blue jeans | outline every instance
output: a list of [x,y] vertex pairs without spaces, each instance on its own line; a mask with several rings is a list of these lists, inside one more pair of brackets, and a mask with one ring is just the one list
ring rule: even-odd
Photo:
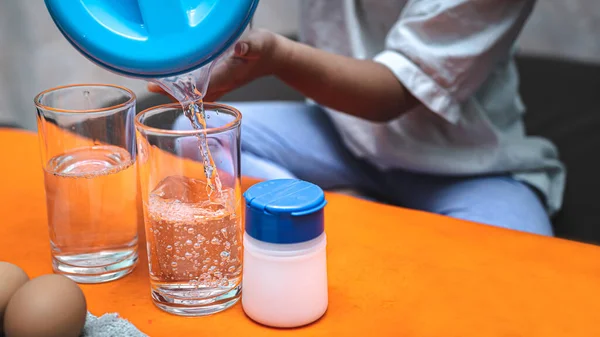
[[539,197],[529,186],[506,175],[495,176],[455,177],[436,176],[399,170],[383,172],[353,156],[344,146],[336,130],[321,108],[298,102],[249,102],[230,104],[242,111],[242,174],[262,179],[297,178],[315,183],[325,189],[344,188],[357,189],[396,205],[500,227],[551,236],[552,228],[548,215]]

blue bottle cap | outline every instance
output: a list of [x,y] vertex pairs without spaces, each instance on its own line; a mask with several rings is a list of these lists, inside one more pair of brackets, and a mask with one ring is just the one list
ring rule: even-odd
[[287,244],[305,242],[316,238],[324,232],[324,209],[326,202],[322,188],[303,180],[281,179],[258,183],[247,190],[244,194],[246,205],[245,230],[248,235],[260,241],[279,244]]
[[74,1],[57,0],[45,0],[49,13],[60,30],[73,46],[94,62],[110,70],[128,76],[142,78],[162,78],[190,72],[210,62],[230,47],[241,35],[251,19],[258,4],[258,0],[81,0]]

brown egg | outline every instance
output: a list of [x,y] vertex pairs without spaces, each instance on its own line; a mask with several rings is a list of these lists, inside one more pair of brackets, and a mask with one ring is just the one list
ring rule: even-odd
[[5,310],[12,295],[24,284],[30,279],[23,270],[17,266],[6,262],[0,262],[0,334],[3,330],[3,319]]
[[87,311],[85,298],[83,293],[77,284],[68,278],[61,275],[52,274],[38,277],[26,283],[12,297],[6,309],[4,324],[4,330],[7,337],[79,337],[84,326]]

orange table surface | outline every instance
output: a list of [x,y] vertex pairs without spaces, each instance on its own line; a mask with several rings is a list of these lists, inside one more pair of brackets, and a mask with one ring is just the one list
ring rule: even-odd
[[[151,303],[144,244],[140,245],[140,263],[132,274],[118,281],[96,285],[82,285],[91,312],[96,315],[116,311],[150,336],[366,336],[373,334],[377,336],[559,336],[563,337],[600,336],[600,247],[515,232],[400,208],[381,205],[336,194],[327,194],[329,204],[326,209],[326,229],[328,236],[328,261],[330,302],[327,314],[317,323],[299,329],[283,330],[264,327],[248,320],[239,304],[229,310],[209,317],[191,318],[178,317],[160,311]],[[0,226],[0,260],[18,264],[32,277],[52,272],[47,228],[45,200],[37,137],[32,132],[0,130],[1,186],[0,203],[2,218]]]

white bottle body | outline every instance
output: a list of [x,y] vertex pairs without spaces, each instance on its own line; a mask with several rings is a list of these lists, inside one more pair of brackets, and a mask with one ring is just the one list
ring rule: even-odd
[[320,318],[326,312],[328,305],[327,266],[326,257],[326,236],[324,232],[319,237],[306,242],[295,244],[276,244],[268,243],[254,239],[247,234],[244,235],[244,259],[242,301],[243,309],[250,318],[262,324],[274,327],[285,328],[297,327],[312,323]]

